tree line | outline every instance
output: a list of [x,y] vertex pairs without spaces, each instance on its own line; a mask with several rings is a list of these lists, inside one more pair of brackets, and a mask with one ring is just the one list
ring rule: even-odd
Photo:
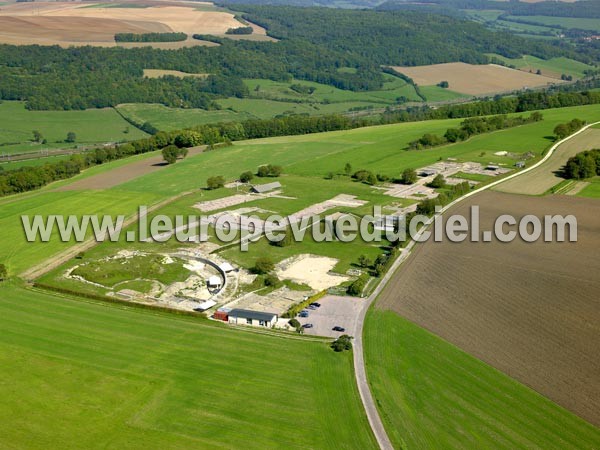
[[449,128],[443,136],[427,133],[417,140],[410,142],[408,148],[412,150],[419,150],[448,144],[466,140],[475,135],[486,133],[499,130],[537,122],[543,120],[543,115],[538,112],[534,112],[528,117],[519,116],[515,117],[510,117],[506,115],[498,115],[490,117],[475,117],[469,118],[463,121],[458,128]]
[[130,33],[118,33],[114,35],[115,42],[174,42],[185,41],[187,38],[187,34],[180,32],[170,32],[166,33],[144,33],[140,34]]

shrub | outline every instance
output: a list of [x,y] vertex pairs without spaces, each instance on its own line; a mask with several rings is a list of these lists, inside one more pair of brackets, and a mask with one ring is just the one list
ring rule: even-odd
[[224,187],[225,184],[225,180],[223,176],[214,176],[207,179],[207,189],[209,190],[213,190]]
[[417,174],[415,170],[411,168],[406,168],[402,173],[400,181],[404,184],[414,184],[417,180]]
[[240,176],[240,180],[242,183],[246,183],[250,182],[254,178],[254,174],[250,171],[245,171],[247,172],[243,172]]
[[429,184],[428,182],[428,186],[432,188],[445,188],[446,186],[446,181],[443,175],[439,174],[434,177],[434,178]]
[[256,260],[254,267],[252,268],[252,272],[256,274],[263,275],[268,273],[274,269],[274,264],[270,258],[266,257],[261,257]]
[[331,344],[331,348],[336,352],[350,351],[352,348],[352,337],[348,335],[343,335],[338,338]]

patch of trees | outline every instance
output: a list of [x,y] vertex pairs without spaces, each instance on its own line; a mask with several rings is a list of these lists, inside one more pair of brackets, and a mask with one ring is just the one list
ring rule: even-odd
[[225,33],[225,34],[232,35],[249,35],[253,33],[253,28],[249,26],[245,27],[229,28]]
[[445,206],[453,200],[462,196],[469,192],[471,188],[470,184],[467,182],[463,182],[458,184],[450,186],[447,190],[439,194],[436,198],[422,200],[417,206],[416,213],[421,215],[432,216],[435,212],[436,206]]
[[145,43],[158,42],[176,42],[185,41],[187,38],[187,34],[180,32],[168,32],[166,33],[144,33],[140,34],[130,33],[118,33],[114,35],[115,42],[141,42]]
[[259,177],[279,177],[283,171],[283,169],[281,166],[268,164],[269,165],[263,165],[258,168],[257,175]]
[[0,282],[4,281],[8,276],[8,271],[5,265],[6,264],[0,264]]
[[579,119],[574,119],[567,123],[557,125],[554,129],[554,133],[559,140],[563,139],[570,135],[574,133],[585,126],[586,122]]
[[515,117],[510,117],[506,115],[500,115],[489,117],[474,117],[466,119],[461,123],[459,128],[449,128],[443,136],[439,136],[428,133],[419,139],[409,143],[409,149],[416,150],[433,147],[466,140],[472,136],[536,122],[543,120],[542,114],[538,112],[534,112],[528,117],[519,116]]
[[600,175],[600,149],[592,149],[594,150],[585,151],[577,154],[568,160],[562,171],[562,176],[567,179],[577,179],[575,180],[585,179]]

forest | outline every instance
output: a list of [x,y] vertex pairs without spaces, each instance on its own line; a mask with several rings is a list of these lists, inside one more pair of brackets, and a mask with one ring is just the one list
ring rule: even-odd
[[[202,36],[221,44],[214,47],[197,46],[175,50],[164,50],[147,47],[130,49],[89,47],[63,48],[56,46],[22,46],[0,45],[0,100],[26,100],[27,108],[34,110],[100,108],[125,103],[160,103],[171,107],[217,109],[214,100],[219,97],[243,97],[249,94],[241,78],[263,78],[276,81],[307,80],[355,91],[378,90],[384,83],[381,65],[411,65],[458,61],[474,63],[487,63],[489,59],[484,53],[497,53],[507,57],[516,57],[527,54],[545,58],[567,56],[588,61],[594,54],[577,54],[569,47],[521,38],[508,33],[493,33],[478,24],[448,17],[412,12],[389,12],[338,10],[322,8],[267,7],[246,5],[236,7],[243,10],[244,17],[266,27],[280,42],[261,42]],[[143,78],[143,69],[179,70],[188,73],[211,73],[207,79],[169,77],[154,79]]]

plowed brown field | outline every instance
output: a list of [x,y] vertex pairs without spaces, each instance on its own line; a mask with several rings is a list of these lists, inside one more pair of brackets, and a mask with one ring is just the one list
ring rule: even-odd
[[526,243],[519,240],[511,243],[429,242],[419,245],[380,296],[376,306],[394,311],[495,367],[594,424],[600,426],[600,273],[600,201],[562,196],[537,198],[485,191],[452,209],[451,214],[468,214],[469,205],[481,205],[481,230],[491,230],[494,219],[502,214],[511,214],[518,218],[526,214],[574,214],[578,220],[578,243]]
[[[202,3],[184,2],[158,2],[139,0],[131,0],[127,2],[141,7],[114,7],[117,3],[108,8],[101,3],[96,4],[88,2],[38,2],[10,3],[0,7],[0,43],[54,45],[68,46],[72,45],[121,46],[129,47],[150,45],[162,48],[175,48],[194,45],[216,45],[190,38],[194,34],[206,34],[223,35],[228,29],[243,26],[232,13],[215,10],[202,11],[195,8]],[[154,32],[182,32],[188,34],[188,40],[181,42],[155,43],[115,43],[114,38],[115,33],[129,33],[139,34]],[[254,25],[253,37],[268,39],[265,29]]]
[[417,84],[422,86],[435,85],[443,81],[448,81],[450,90],[471,95],[479,95],[506,92],[527,88],[544,86],[555,83],[562,83],[562,81],[541,75],[533,74],[497,65],[473,65],[460,62],[412,67],[392,67],[398,72],[406,75],[414,80]]

